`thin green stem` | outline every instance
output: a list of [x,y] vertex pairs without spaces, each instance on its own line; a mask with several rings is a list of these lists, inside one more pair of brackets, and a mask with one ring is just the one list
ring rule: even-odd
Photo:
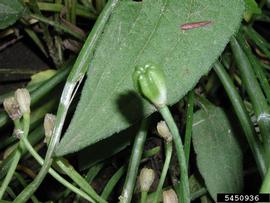
[[70,8],[71,10],[70,1],[72,0],[64,0],[64,4],[67,11],[66,12],[65,19],[70,22],[71,17],[69,16],[71,16],[70,13],[71,15]]
[[132,150],[129,164],[125,182],[122,191],[121,195],[119,198],[121,203],[130,203],[132,199],[133,192],[135,185],[136,180],[139,166],[143,151],[144,145],[147,135],[147,121],[143,120],[139,131],[135,138]]
[[[56,57],[56,48],[55,48],[52,36],[50,34],[48,27],[46,23],[41,21],[41,23],[40,23],[43,30],[44,38],[45,41],[49,50],[49,54],[53,60],[56,65],[60,64],[57,62],[59,61]],[[30,4],[35,14],[41,17],[45,18],[42,14],[38,7],[37,0],[30,0]]]
[[16,151],[11,164],[9,169],[7,173],[3,182],[2,183],[0,190],[0,198],[1,200],[11,180],[16,169],[21,156],[21,152],[20,149],[16,149]]
[[[0,179],[2,179],[6,174],[12,162],[16,152],[17,148],[18,148],[19,148],[19,144],[17,144],[17,147],[5,160],[1,162],[0,167]],[[37,128],[29,134],[29,138],[30,142],[34,145],[38,142],[43,138],[43,125],[41,128],[41,126]],[[27,151],[24,146],[23,144],[21,148],[22,152],[22,156],[24,156],[25,155]]]
[[[38,5],[41,11],[57,12],[61,12],[63,10],[64,6],[64,5],[57,3],[39,2],[38,1]],[[95,13],[91,12],[91,9],[82,6],[77,4],[76,11],[76,15],[94,20],[98,17],[97,16]]]
[[268,80],[268,79],[263,69],[252,52],[251,48],[250,47],[242,35],[238,35],[237,38],[238,41],[241,46],[245,52],[248,58],[249,59],[254,71],[255,72],[258,79],[261,85],[265,95],[267,99],[269,104],[270,104],[270,86]]
[[26,33],[33,41],[42,52],[45,56],[46,57],[48,57],[48,55],[44,46],[39,38],[36,33],[36,31],[35,33],[32,29],[25,27],[24,30]]
[[267,49],[270,49],[270,43],[268,42],[253,29],[253,28],[249,26],[247,27],[243,27],[243,31],[249,36],[249,38],[253,40],[256,44],[264,53],[265,54],[266,54],[269,59],[270,57],[270,51]]
[[[12,188],[8,186],[6,190],[7,195],[8,195],[13,199],[17,198],[16,197],[16,195]],[[4,203],[2,201],[4,200],[1,200],[1,203]]]
[[[12,161],[9,168],[6,176],[1,186],[0,191],[0,198],[1,200],[10,182],[11,181],[16,169],[22,154],[22,150],[21,148],[22,144],[21,140],[19,143],[19,147],[15,149],[15,153]],[[23,116],[23,136],[27,137],[28,133],[29,133],[30,119],[30,113],[25,113]],[[14,120],[15,128],[16,129],[21,129],[20,123],[19,120]]]
[[[125,173],[127,167],[124,165],[120,167],[110,179],[103,190],[101,197],[105,199],[108,199],[109,196],[113,190],[115,186],[120,179],[124,174],[124,171]],[[144,152],[142,156],[144,157],[142,158],[147,158],[152,156],[156,154],[160,151],[160,147],[158,146],[159,147],[155,147]]]
[[172,142],[168,143],[166,143],[165,150],[166,150],[165,155],[166,158],[165,159],[164,165],[162,171],[158,185],[157,189],[156,190],[155,195],[153,199],[153,203],[158,203],[162,192],[162,188],[168,171],[171,159],[172,153]]
[[[24,180],[23,176],[16,172],[13,174],[15,175],[17,179],[23,187],[26,187],[27,185],[26,181]],[[31,198],[32,202],[35,203],[39,203],[39,202],[36,196],[34,194]]]
[[75,26],[76,24],[76,14],[77,0],[73,0],[69,3],[71,3],[71,13],[70,11],[71,17],[71,24],[72,22]]
[[214,69],[220,80],[231,102],[239,121],[242,128],[245,136],[250,147],[257,165],[260,174],[262,178],[266,172],[266,164],[263,155],[263,153],[257,140],[255,139],[256,135],[253,125],[251,121],[248,113],[245,107],[244,103],[236,89],[234,85],[232,80],[221,63],[217,62],[216,62],[214,66]]
[[265,159],[268,166],[270,159],[270,133],[269,135],[270,129],[270,109],[268,105],[264,95],[257,80],[248,58],[247,57],[241,48],[239,44],[235,38],[233,36],[230,43],[234,57],[235,57],[238,68],[239,68],[243,83],[245,87],[250,99],[254,109],[254,111],[257,117],[257,121],[259,126],[263,141],[265,154]]
[[97,0],[95,1],[96,3],[96,10],[99,14],[101,12],[104,7],[105,3],[106,5],[106,0]]
[[192,131],[193,116],[194,98],[194,92],[195,91],[191,90],[188,95],[187,109],[186,122],[185,139],[184,147],[185,155],[187,163],[187,169],[189,164],[190,150],[191,143]]
[[13,203],[11,201],[1,200],[1,203]]
[[193,201],[198,198],[208,193],[208,190],[204,187],[203,187],[199,189],[198,190],[191,194],[191,200]]
[[148,192],[144,191],[143,192],[142,190],[141,195],[140,203],[146,203],[147,199]]
[[184,150],[180,135],[178,129],[170,112],[167,106],[165,106],[161,108],[160,107],[159,111],[167,124],[172,134],[173,140],[177,154],[177,156],[180,168],[180,202],[183,203],[189,203],[190,201],[190,193],[189,188],[188,175],[187,164],[184,152]]
[[59,158],[55,160],[55,162],[59,168],[63,171],[78,185],[92,198],[98,202],[101,203],[106,203],[106,201],[98,195],[84,178],[73,168],[73,166],[68,163],[68,162],[61,158]]
[[[103,162],[101,162],[97,164],[90,168],[84,178],[87,183],[88,183],[92,184],[91,183],[103,167],[105,163]],[[80,197],[77,194],[76,200],[79,202]],[[66,197],[68,193],[67,191],[66,195]],[[103,200],[107,200],[105,199],[103,198]]]
[[265,176],[262,184],[260,189],[260,193],[270,193],[270,169],[269,167]]
[[126,167],[125,166],[121,166],[110,179],[103,190],[101,194],[101,197],[104,199],[108,199],[109,196],[113,190],[117,183],[124,174],[124,173],[126,169]]
[[92,1],[86,0],[81,0],[82,5],[81,6],[85,7],[89,9],[90,9],[91,12],[97,15],[98,15],[96,12],[96,10],[93,5],[93,1],[91,0]]
[[81,41],[81,40],[85,38],[85,36],[84,36],[79,32],[75,32],[75,31],[70,29],[70,28],[59,23],[55,21],[49,19],[45,17],[35,14],[30,14],[30,18],[31,17],[40,21],[47,24],[52,26],[69,34],[77,39]]
[[263,12],[265,13],[260,14],[262,15],[254,16],[254,21],[259,21],[263,22],[268,23],[270,22],[270,18],[267,13],[268,12]]
[[[68,188],[75,193],[76,193],[81,196],[87,200],[91,202],[95,202],[89,195],[77,188],[60,176],[54,169],[50,168],[49,168],[48,172],[59,182]],[[27,138],[23,136],[22,139],[24,145],[32,156],[33,156],[40,165],[42,165],[44,164],[44,160],[40,156],[35,150],[29,142]],[[19,198],[17,197],[14,202],[21,202]]]
[[160,147],[158,146],[156,147],[155,147],[144,152],[143,154],[143,158],[148,157],[150,157],[158,153],[159,153],[160,149]]
[[85,177],[85,179],[86,181],[91,183],[100,171],[104,166],[104,162],[100,162],[102,163],[99,163],[94,166],[90,168]]

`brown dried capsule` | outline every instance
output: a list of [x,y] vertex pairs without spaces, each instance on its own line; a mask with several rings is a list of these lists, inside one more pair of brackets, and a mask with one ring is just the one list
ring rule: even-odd
[[15,92],[15,97],[19,105],[20,110],[22,114],[26,113],[30,113],[30,108],[31,98],[28,90],[24,88],[20,88],[22,89],[17,89]]
[[9,116],[12,120],[16,120],[21,118],[22,114],[20,110],[19,105],[16,99],[14,98],[16,97],[8,97],[10,98],[6,98],[3,102],[3,105],[5,110],[8,114]]

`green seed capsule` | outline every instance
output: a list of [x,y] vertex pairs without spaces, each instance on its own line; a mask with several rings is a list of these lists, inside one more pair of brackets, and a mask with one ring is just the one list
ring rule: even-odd
[[144,66],[137,66],[133,74],[133,79],[135,87],[139,90],[139,92],[151,102],[158,108],[160,108],[166,105],[167,99],[167,93],[164,74],[161,68],[160,67],[149,64],[148,64]]

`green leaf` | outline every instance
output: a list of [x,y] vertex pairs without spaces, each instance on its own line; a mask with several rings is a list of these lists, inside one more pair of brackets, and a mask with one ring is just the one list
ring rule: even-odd
[[31,76],[31,80],[30,81],[27,85],[28,89],[29,88],[42,84],[45,81],[49,79],[54,76],[57,72],[56,70],[52,69],[46,69],[48,70],[41,71]]
[[17,21],[21,16],[23,12],[24,8],[20,0],[0,0],[0,29],[3,29],[11,25]]
[[238,193],[242,191],[243,183],[242,153],[240,147],[235,138],[232,128],[226,115],[222,109],[214,106],[208,106],[207,109],[201,110],[194,114],[193,129],[193,136],[192,134],[194,148],[197,156],[197,165],[212,198],[216,200],[216,193]]
[[246,7],[245,5],[246,9],[245,7],[244,19],[248,22],[251,18],[253,14],[261,14],[262,10],[261,12],[261,8],[260,8],[255,0],[245,0],[245,3]]
[[[133,87],[132,76],[135,66],[149,63],[159,65],[164,71],[167,83],[169,104],[173,104],[180,100],[198,81],[202,76],[208,73],[212,64],[223,50],[232,35],[237,29],[240,23],[244,9],[243,1],[239,0],[166,0],[145,0],[141,2],[122,1],[118,4],[110,19],[98,44],[94,56],[89,65],[88,78],[83,89],[80,103],[65,135],[56,151],[58,156],[77,151],[126,128],[154,112],[155,108],[137,94]],[[180,28],[182,24],[199,21],[212,21],[209,25],[185,31]]]

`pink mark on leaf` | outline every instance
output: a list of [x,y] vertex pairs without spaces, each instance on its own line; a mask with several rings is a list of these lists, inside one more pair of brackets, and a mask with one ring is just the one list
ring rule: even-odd
[[212,21],[202,21],[198,22],[195,22],[183,24],[181,26],[181,30],[188,30],[197,28],[206,26],[212,24]]

